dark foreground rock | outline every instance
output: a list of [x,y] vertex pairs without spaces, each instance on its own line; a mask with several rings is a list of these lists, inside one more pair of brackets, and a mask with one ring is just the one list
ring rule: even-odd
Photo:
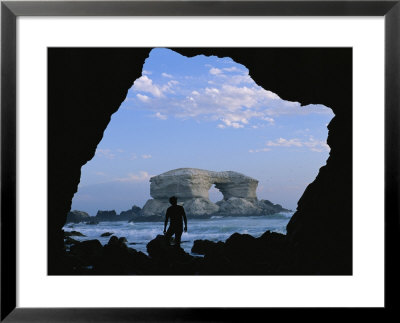
[[188,254],[180,247],[174,245],[170,245],[166,238],[159,234],[154,240],[150,241],[147,245],[147,250],[154,266],[154,274],[175,275],[190,275],[199,274],[199,259]]
[[65,245],[69,245],[79,243],[79,241],[69,237],[66,237],[64,240]]
[[94,272],[97,274],[128,275],[149,274],[149,260],[146,255],[131,248],[127,247],[125,238],[117,238],[116,236],[112,236],[107,244],[103,248],[102,259],[94,267]]
[[268,231],[258,238],[250,235],[234,233],[224,242],[214,242],[206,240],[196,240],[193,245],[192,252],[204,255],[205,257],[193,256],[185,252],[182,248],[169,244],[163,235],[159,235],[147,244],[148,255],[128,247],[126,238],[122,237],[111,236],[108,243],[102,246],[98,240],[80,241],[67,241],[67,237],[65,243],[70,249],[62,260],[64,274],[93,275],[282,275],[299,273],[295,260],[298,255],[294,254],[285,235]]
[[224,245],[224,243],[220,241],[218,242],[214,242],[207,240],[195,240],[192,249],[191,248],[192,253],[194,253],[203,255],[208,254],[215,251],[218,248],[222,248]]
[[98,240],[88,240],[79,243],[75,243],[75,244],[71,246],[70,251],[72,255],[74,255],[79,258],[82,262],[84,264],[88,266],[95,264],[98,260],[98,259],[101,255],[102,249],[103,248],[101,244]]
[[98,240],[91,240],[80,242],[76,241],[70,246],[70,250],[66,252],[61,260],[63,270],[60,274],[72,275],[70,274],[83,275],[131,275],[152,274],[151,265],[149,262],[149,257],[143,253],[127,247],[125,238],[119,238],[112,236],[107,244],[103,247]]
[[99,236],[102,237],[112,236],[114,234],[111,232],[106,232],[102,234]]
[[85,235],[77,231],[73,231],[67,232],[69,231],[64,231],[64,237],[77,236],[85,237]]
[[193,245],[192,252],[204,254],[204,257],[200,274],[213,275],[281,275],[295,273],[296,269],[292,264],[292,255],[290,254],[286,240],[286,236],[278,233],[272,233],[268,231],[258,238],[245,234],[241,234],[235,233],[228,238],[225,243],[221,242],[216,243],[208,240],[196,240]]

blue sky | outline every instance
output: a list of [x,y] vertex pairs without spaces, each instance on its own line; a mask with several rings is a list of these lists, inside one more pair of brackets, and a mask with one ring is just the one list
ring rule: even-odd
[[[173,169],[184,167],[198,168],[216,171],[233,170],[258,179],[259,183],[257,194],[259,199],[267,199],[291,209],[295,209],[299,198],[308,184],[312,182],[329,155],[329,148],[326,143],[327,125],[333,117],[332,110],[319,104],[301,107],[298,102],[283,101],[278,95],[260,87],[250,78],[248,69],[229,58],[199,56],[188,58],[168,49],[157,48],[152,50],[143,67],[142,76],[134,82],[125,100],[112,118],[96,151],[95,157],[82,167],[81,181],[72,203],[72,208],[88,212],[94,216],[98,210],[127,210],[135,204],[142,207],[150,195],[150,177]],[[223,196],[213,187],[210,191],[210,200],[217,201]]]

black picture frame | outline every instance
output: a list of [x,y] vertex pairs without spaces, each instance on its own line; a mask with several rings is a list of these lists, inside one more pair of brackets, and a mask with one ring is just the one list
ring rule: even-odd
[[250,317],[259,317],[265,315],[265,309],[234,309],[140,308],[120,309],[112,308],[60,308],[56,309],[44,308],[17,308],[16,271],[16,106],[16,43],[17,39],[16,20],[19,16],[249,16],[384,16],[385,20],[385,309],[394,308],[393,299],[388,296],[397,291],[398,281],[398,267],[392,246],[399,245],[399,147],[399,132],[398,128],[400,101],[400,1],[383,1],[85,1],[62,2],[54,1],[2,1],[1,6],[1,247],[1,321],[14,322],[85,322],[89,321],[104,322],[152,321],[244,321]]

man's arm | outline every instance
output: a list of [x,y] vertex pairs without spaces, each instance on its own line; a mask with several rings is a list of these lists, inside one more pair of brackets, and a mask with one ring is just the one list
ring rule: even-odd
[[169,209],[167,209],[165,218],[164,227],[163,233],[166,233],[166,228],[168,223],[169,217]]
[[185,226],[184,228],[184,232],[187,232],[187,219],[183,206],[182,209],[183,214],[182,214]]

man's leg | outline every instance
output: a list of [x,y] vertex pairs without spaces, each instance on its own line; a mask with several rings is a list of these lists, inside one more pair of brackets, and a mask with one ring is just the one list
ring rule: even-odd
[[174,230],[170,227],[172,226],[170,226],[165,234],[165,238],[168,245],[170,245],[171,241],[171,238],[174,233]]
[[175,234],[175,246],[180,247],[182,232],[182,230],[178,231],[176,231]]

